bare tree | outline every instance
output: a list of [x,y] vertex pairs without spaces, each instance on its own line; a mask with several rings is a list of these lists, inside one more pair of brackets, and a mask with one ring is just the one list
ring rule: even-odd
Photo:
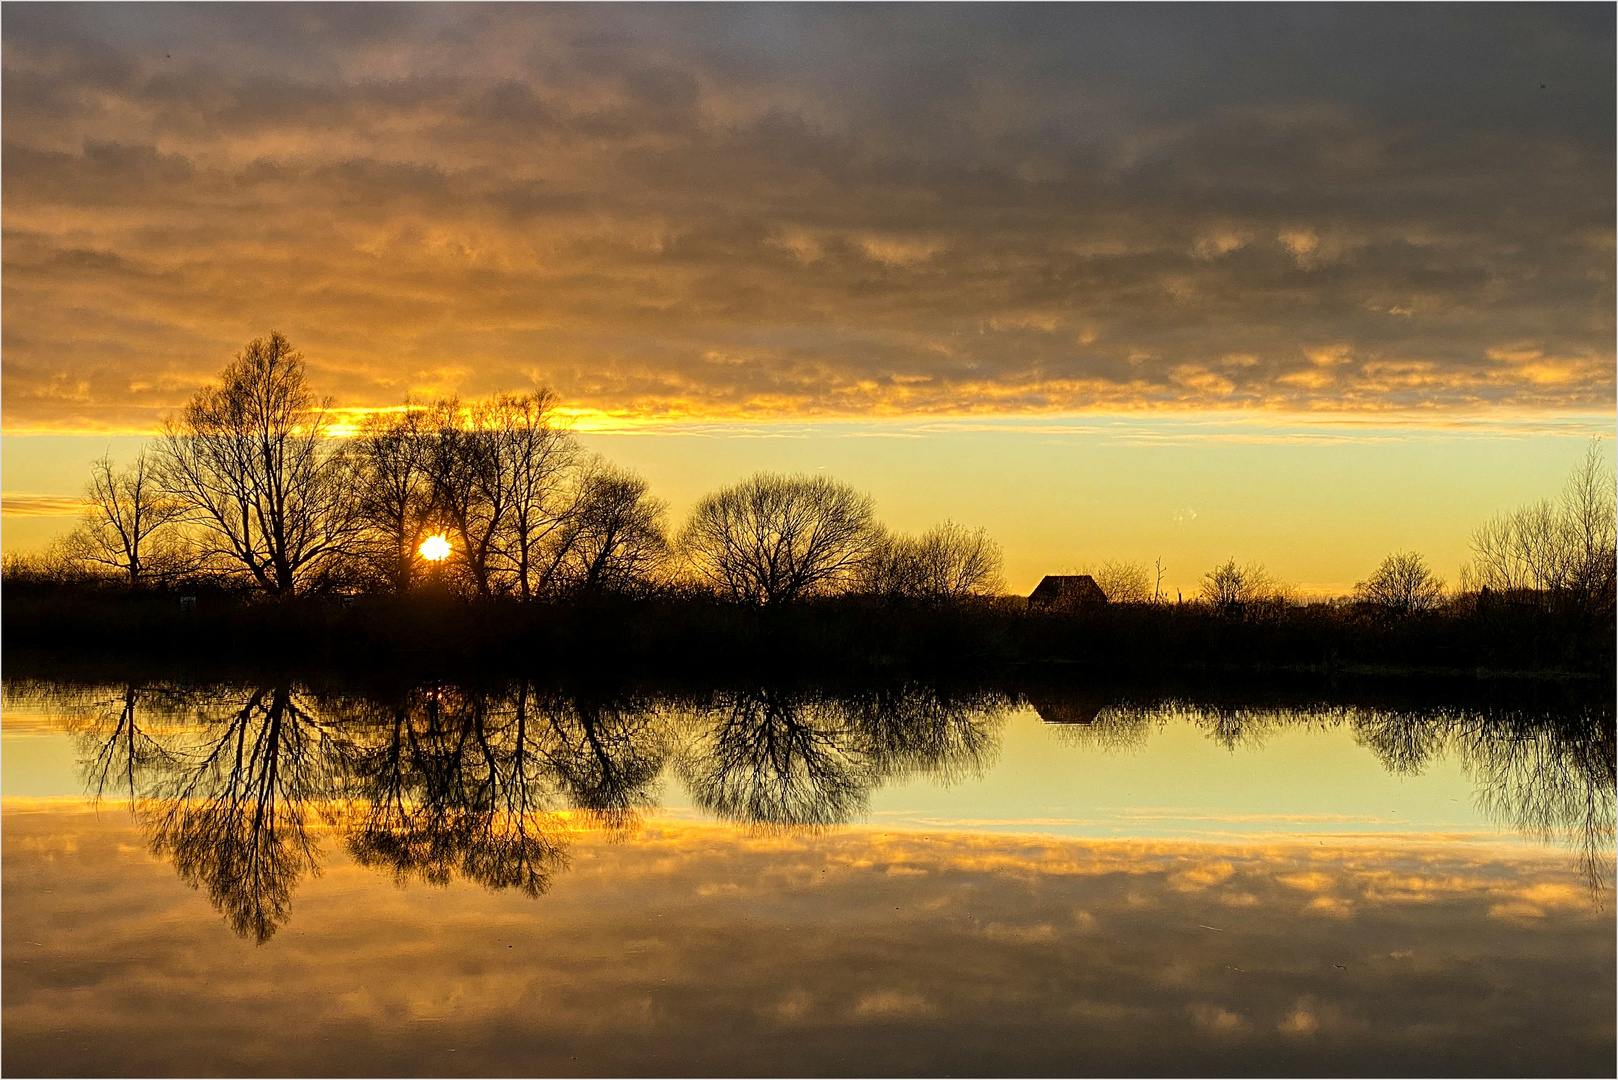
[[433,438],[430,465],[436,512],[454,535],[456,555],[476,596],[514,594],[527,600],[550,589],[563,553],[555,541],[572,515],[580,487],[572,481],[579,454],[572,436],[552,423],[555,398],[547,389],[524,395],[503,395],[465,407],[455,398],[439,402],[432,407]]
[[921,536],[916,545],[924,595],[948,599],[959,599],[999,592],[1004,584],[1002,575],[1003,557],[1001,550],[984,528],[968,529],[951,521],[946,521]]
[[585,592],[624,591],[645,585],[666,556],[669,547],[664,524],[666,504],[649,496],[647,482],[638,476],[610,466],[596,465],[579,482],[579,496],[557,545],[565,557],[564,575],[572,586]]
[[1564,488],[1562,500],[1565,533],[1572,549],[1568,586],[1573,592],[1598,608],[1611,609],[1618,566],[1618,491],[1612,469],[1607,464],[1599,440],[1593,440]]
[[1597,610],[1611,609],[1615,574],[1615,538],[1618,534],[1618,494],[1599,440],[1594,440],[1569,479],[1558,501],[1543,500],[1492,519],[1472,534],[1473,560],[1462,570],[1462,587],[1469,590],[1532,591],[1548,602],[1568,601]]
[[351,451],[358,479],[357,510],[362,528],[355,553],[395,591],[406,591],[416,582],[420,565],[419,546],[434,529],[431,431],[424,410],[407,405],[402,413],[372,415],[352,442]]
[[305,386],[303,358],[279,332],[252,341],[224,371],[221,387],[201,390],[178,418],[167,421],[156,451],[164,486],[196,526],[206,556],[245,571],[259,587],[280,595],[303,586],[338,555],[355,530],[357,520],[347,461],[326,439],[325,402],[317,402]]
[[527,395],[500,395],[477,410],[475,423],[494,434],[496,463],[508,486],[508,515],[497,535],[496,548],[519,596],[525,600],[549,590],[560,563],[555,554],[562,548],[553,541],[573,517],[585,485],[568,483],[578,461],[578,449],[571,435],[553,424],[555,396],[543,388]]
[[1355,585],[1355,598],[1362,603],[1374,606],[1392,614],[1405,615],[1433,609],[1443,601],[1444,583],[1434,575],[1420,554],[1409,552],[1389,554],[1369,578]]
[[971,530],[947,520],[919,537],[887,536],[875,545],[861,572],[862,588],[875,593],[917,599],[950,600],[994,593],[1003,587],[1001,551],[983,528]]
[[1148,603],[1155,596],[1150,569],[1143,563],[1131,560],[1118,559],[1105,561],[1099,566],[1089,572],[1110,603]]
[[1204,599],[1222,611],[1238,610],[1251,604],[1278,604],[1286,599],[1287,589],[1260,564],[1249,564],[1244,567],[1238,566],[1233,558],[1205,574],[1201,589]]
[[681,533],[680,545],[697,575],[734,600],[754,604],[780,604],[841,587],[850,580],[879,537],[871,499],[842,483],[823,477],[762,473],[702,498]]
[[65,539],[66,556],[83,564],[112,569],[132,587],[184,568],[186,558],[174,528],[185,508],[163,489],[153,461],[143,449],[128,467],[117,469],[107,455],[92,463],[91,478],[85,489],[86,507],[80,525]]
[[454,398],[435,403],[431,410],[434,432],[430,462],[434,503],[453,535],[457,561],[468,575],[473,593],[483,598],[494,595],[496,588],[494,561],[498,558],[499,536],[510,515],[512,499],[509,478],[503,473],[498,434],[479,425],[478,410],[467,410]]

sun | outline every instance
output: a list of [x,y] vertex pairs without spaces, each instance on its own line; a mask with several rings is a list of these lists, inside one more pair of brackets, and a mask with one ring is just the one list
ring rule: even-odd
[[451,552],[451,546],[446,536],[442,534],[437,534],[427,538],[420,546],[419,553],[423,558],[431,562],[440,562],[448,558]]

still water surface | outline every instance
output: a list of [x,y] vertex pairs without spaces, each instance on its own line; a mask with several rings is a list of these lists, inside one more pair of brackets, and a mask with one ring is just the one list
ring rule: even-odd
[[1467,708],[1262,707],[1150,697],[1106,702],[1075,689],[963,690],[911,684],[850,692],[808,688],[582,693],[527,683],[423,686],[376,696],[284,684],[8,681],[4,709],[4,1055],[9,1074],[1610,1074],[1614,1063],[1613,726],[1611,707]]

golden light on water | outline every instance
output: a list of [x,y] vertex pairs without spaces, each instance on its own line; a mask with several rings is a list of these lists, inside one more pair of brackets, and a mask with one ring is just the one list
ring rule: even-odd
[[437,534],[427,538],[421,545],[418,553],[425,559],[432,562],[440,562],[448,558],[452,549],[447,537],[442,534]]

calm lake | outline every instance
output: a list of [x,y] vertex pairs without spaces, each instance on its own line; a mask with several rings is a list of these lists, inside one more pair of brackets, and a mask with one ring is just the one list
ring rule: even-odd
[[371,693],[300,682],[72,680],[8,678],[3,717],[4,1066],[8,1075],[1003,1074],[1056,1075],[1612,1075],[1615,1051],[1614,744],[1611,700],[1384,705],[1087,691],[1082,687],[957,688],[940,686],[569,689],[538,683],[431,684]]

